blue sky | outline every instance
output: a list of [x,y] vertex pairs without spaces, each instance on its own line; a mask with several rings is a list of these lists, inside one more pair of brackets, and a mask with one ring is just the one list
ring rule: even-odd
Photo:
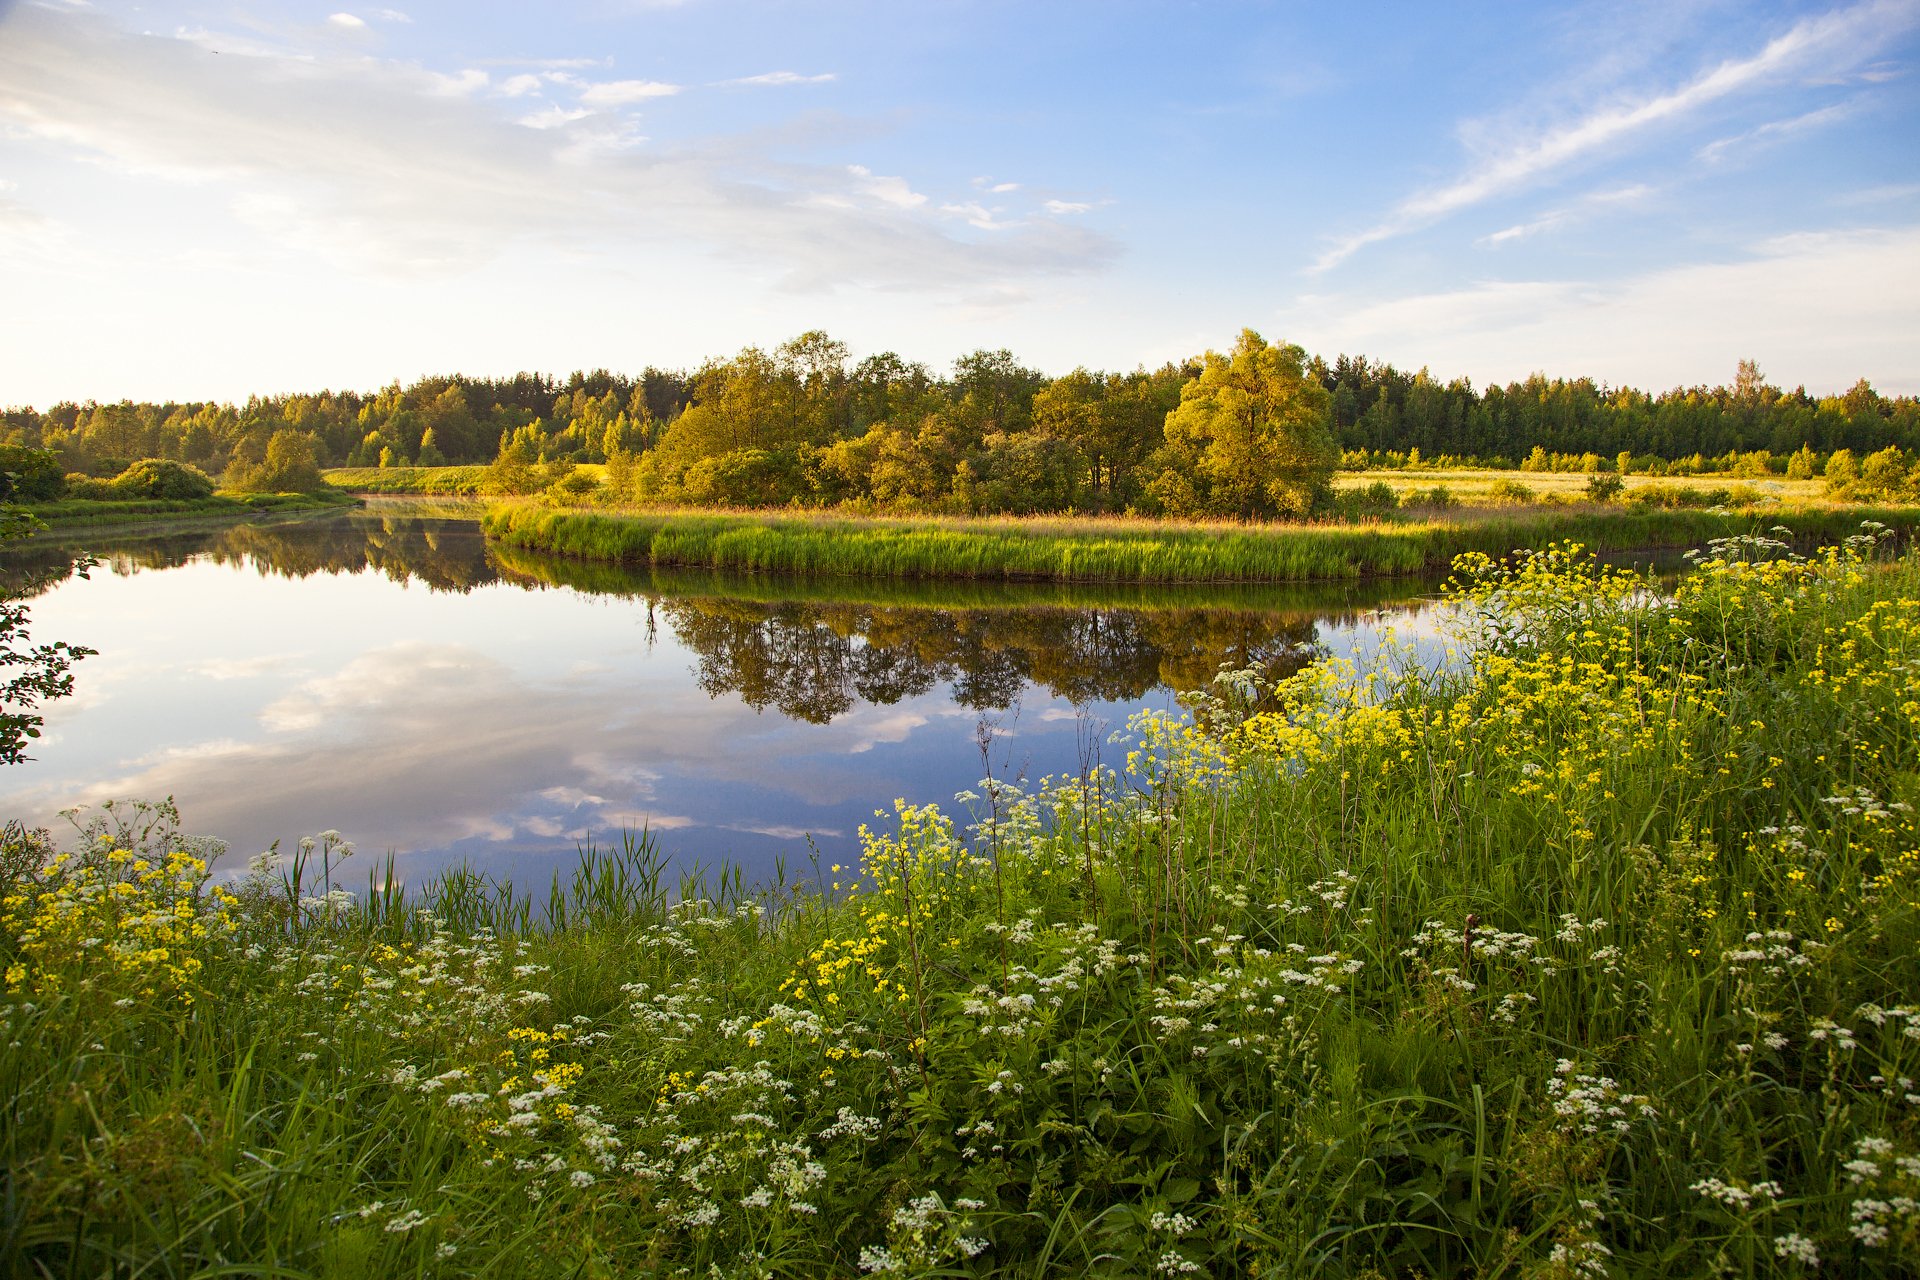
[[1472,4],[782,3],[604,0],[575,5],[0,2],[0,404],[90,397],[226,397],[327,386],[366,388],[431,372],[677,366],[822,327],[861,354],[892,349],[942,368],[962,351],[1004,346],[1045,371],[1158,363],[1227,344],[1243,325],[1326,354],[1356,352],[1485,384],[1541,371],[1658,388],[1725,381],[1748,355],[1776,382],[1833,392],[1866,375],[1884,392],[1920,391],[1920,0],[1823,5],[1712,3]]

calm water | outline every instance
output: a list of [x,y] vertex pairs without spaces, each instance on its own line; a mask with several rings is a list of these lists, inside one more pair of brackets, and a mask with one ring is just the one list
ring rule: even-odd
[[811,840],[831,861],[854,851],[858,826],[898,797],[943,803],[981,778],[1077,773],[1086,760],[1124,754],[1106,741],[1137,707],[1173,705],[1172,690],[1204,684],[1223,662],[1292,671],[1318,653],[1366,650],[1389,621],[1403,634],[1427,630],[1426,584],[1200,592],[802,582],[588,566],[485,547],[475,524],[392,507],[294,522],[36,545],[10,557],[11,569],[64,569],[80,549],[100,560],[88,578],[66,577],[33,603],[34,639],[68,639],[100,650],[77,668],[76,696],[51,706],[34,761],[0,772],[0,814],[59,827],[59,809],[118,797],[175,798],[187,830],[228,840],[230,868],[273,842],[336,827],[366,855],[392,850],[407,881],[462,859],[492,873],[543,880],[583,843],[647,825],[682,867],[731,861],[760,876],[780,857],[804,869]]

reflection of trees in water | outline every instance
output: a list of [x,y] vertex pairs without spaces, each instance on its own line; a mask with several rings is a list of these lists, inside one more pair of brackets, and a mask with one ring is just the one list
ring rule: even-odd
[[179,567],[201,557],[220,564],[249,565],[265,575],[304,578],[318,574],[381,573],[395,582],[421,581],[432,590],[462,593],[498,579],[476,525],[468,522],[386,513],[356,513],[344,516],[286,522],[248,523],[189,530],[93,532],[73,540],[37,541],[6,557],[9,576],[24,569],[70,568],[79,549],[93,555],[101,571],[123,574]]
[[696,678],[708,694],[738,693],[746,703],[820,724],[864,702],[886,706],[946,683],[958,704],[981,709],[1006,708],[1029,682],[1075,702],[1137,700],[1156,687],[1193,688],[1206,684],[1223,664],[1263,669],[1276,678],[1294,673],[1318,653],[1315,618],[1240,610],[1100,608],[956,609],[850,604],[756,603],[705,596],[657,602],[677,637],[697,654]]
[[[486,546],[474,522],[388,512],[356,512],[345,516],[148,533],[104,531],[66,542],[35,541],[0,559],[0,574],[68,576],[82,548],[98,560],[97,573],[173,568],[200,557],[286,577],[377,572],[397,582],[421,581],[432,590],[463,593],[499,579],[533,590],[562,584],[587,593],[646,600],[697,657],[695,676],[708,694],[737,693],[747,704],[822,724],[859,704],[890,705],[946,685],[958,705],[984,710],[1010,707],[1029,682],[1075,703],[1136,701],[1155,688],[1199,689],[1224,665],[1288,676],[1316,655],[1320,621],[1358,618],[1370,606],[1408,597],[1408,583],[1262,589],[1260,596],[1223,588],[1224,608],[1200,589],[1022,587],[987,583],[823,583],[569,562]],[[778,599],[781,592],[825,598],[837,591],[866,593],[867,599]]]

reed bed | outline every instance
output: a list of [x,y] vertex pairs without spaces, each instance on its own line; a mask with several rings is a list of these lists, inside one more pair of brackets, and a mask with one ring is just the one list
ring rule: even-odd
[[1920,1258],[1920,557],[1893,559],[1877,529],[1807,560],[1784,537],[1726,541],[1671,589],[1562,545],[1506,563],[1471,555],[1458,564],[1458,660],[1433,668],[1386,657],[1366,671],[1318,665],[1276,686],[1230,671],[1179,714],[1135,716],[1116,760],[1022,790],[990,781],[948,813],[902,802],[865,834],[863,859],[749,886],[736,874],[671,881],[650,839],[594,852],[540,895],[458,871],[404,895],[386,863],[358,897],[343,891],[336,832],[220,883],[166,810],[113,811],[83,829],[62,854],[17,828],[3,844],[0,1256],[28,1275],[1549,1277],[1915,1275]]
[[1905,529],[1915,524],[1916,512],[1826,508],[1735,512],[1586,510],[1401,523],[1263,525],[1178,523],[1108,518],[897,519],[673,510],[616,514],[569,510],[532,501],[491,505],[482,521],[487,537],[503,545],[591,561],[807,576],[986,579],[1019,581],[1192,584],[1320,581],[1439,573],[1462,552],[1497,554],[1558,539],[1576,540],[1603,553],[1673,550],[1791,520],[1806,538],[1841,536],[1868,515]]
[[355,493],[403,495],[473,496],[478,494],[488,468],[483,465],[432,467],[360,467],[328,469],[323,475],[330,485]]
[[202,518],[240,516],[258,513],[330,510],[353,505],[355,500],[343,494],[219,494],[200,499],[66,500],[25,505],[23,509],[50,528],[69,528]]

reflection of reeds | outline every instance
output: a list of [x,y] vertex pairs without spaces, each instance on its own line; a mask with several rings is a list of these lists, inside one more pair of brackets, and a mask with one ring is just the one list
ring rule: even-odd
[[1460,552],[1497,553],[1558,539],[1575,540],[1602,552],[1685,547],[1791,520],[1804,536],[1842,537],[1867,514],[1910,530],[1915,512],[1823,509],[1734,512],[1676,510],[1554,511],[1485,519],[1387,524],[1254,526],[1103,519],[860,519],[786,514],[651,512],[615,515],[565,510],[530,502],[507,502],[489,508],[482,527],[495,543],[595,561],[798,575],[1170,584],[1288,582],[1414,575],[1444,568]]

